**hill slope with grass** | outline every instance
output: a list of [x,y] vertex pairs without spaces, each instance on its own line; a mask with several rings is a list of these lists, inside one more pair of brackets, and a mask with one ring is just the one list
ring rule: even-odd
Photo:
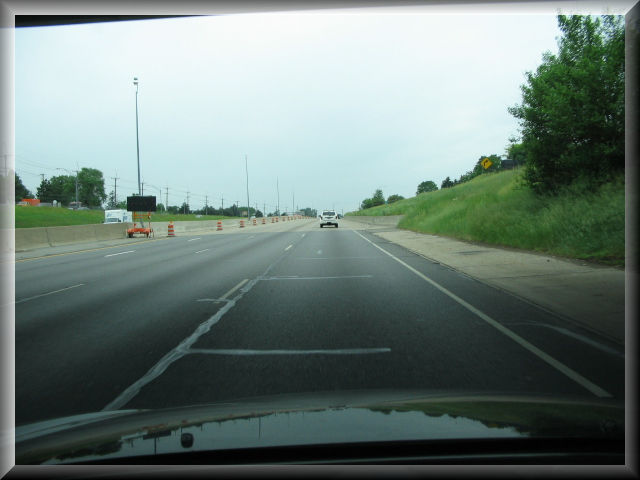
[[463,240],[524,249],[571,258],[589,260],[623,267],[625,256],[625,191],[623,174],[593,191],[581,185],[574,185],[562,191],[556,196],[538,196],[521,183],[521,171],[512,170],[497,173],[481,175],[468,182],[449,188],[421,194],[415,197],[393,203],[355,212],[347,215],[405,215],[397,227],[418,232],[452,237]]

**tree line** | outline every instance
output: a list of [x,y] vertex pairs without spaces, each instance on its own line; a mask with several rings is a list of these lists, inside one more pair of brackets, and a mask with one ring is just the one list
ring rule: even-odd
[[[453,180],[447,175],[439,188],[448,188],[468,181],[479,175],[498,171],[515,166],[523,166],[523,183],[539,195],[552,195],[572,184],[580,184],[587,188],[594,188],[624,171],[624,138],[625,44],[624,17],[608,15],[598,17],[557,15],[557,21],[562,34],[558,41],[558,54],[544,52],[542,62],[535,72],[525,72],[526,82],[521,87],[522,103],[508,108],[508,112],[519,120],[520,138],[511,137],[505,152],[506,160],[495,154],[480,157],[472,169]],[[394,194],[385,201],[381,190],[376,190],[373,197],[362,201],[360,208],[366,209],[403,198]],[[439,189],[434,181],[428,180],[419,184],[415,195]],[[482,164],[484,158],[489,158],[493,164],[486,170]]]

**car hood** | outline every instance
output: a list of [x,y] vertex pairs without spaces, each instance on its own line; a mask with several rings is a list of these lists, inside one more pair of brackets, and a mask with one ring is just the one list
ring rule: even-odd
[[106,461],[129,457],[231,449],[386,441],[545,437],[624,438],[624,404],[620,401],[565,397],[464,394],[456,395],[428,392],[368,391],[364,392],[316,393],[253,398],[230,402],[153,410],[125,410],[79,415],[30,424],[16,428],[16,464],[49,464]]

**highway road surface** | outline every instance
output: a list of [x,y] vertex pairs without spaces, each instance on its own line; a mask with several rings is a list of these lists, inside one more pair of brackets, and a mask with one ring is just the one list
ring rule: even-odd
[[607,347],[604,341],[532,305],[390,243],[355,223],[343,221],[339,228],[319,228],[318,220],[298,220],[284,223],[134,242],[107,248],[15,261],[15,399],[16,425],[82,413],[135,408],[159,408],[217,402],[288,393],[351,391],[367,389],[416,389],[447,393],[545,394],[624,399],[624,356]]

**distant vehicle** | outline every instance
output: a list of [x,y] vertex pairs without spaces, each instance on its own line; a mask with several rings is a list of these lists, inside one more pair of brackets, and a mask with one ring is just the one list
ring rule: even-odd
[[132,213],[122,209],[116,210],[105,210],[105,224],[111,223],[133,222]]
[[325,210],[327,211],[323,211],[320,217],[320,227],[322,228],[326,225],[334,225],[338,229],[338,217],[335,211],[329,210]]

